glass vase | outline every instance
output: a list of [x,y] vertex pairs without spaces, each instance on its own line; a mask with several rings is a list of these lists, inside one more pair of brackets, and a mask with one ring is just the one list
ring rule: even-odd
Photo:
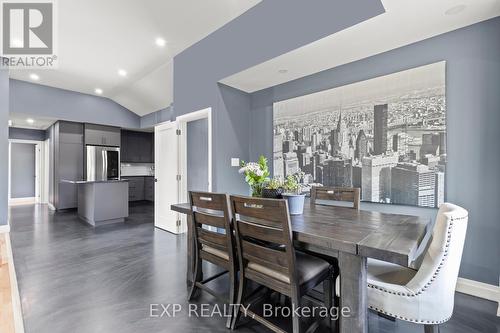
[[250,185],[250,190],[252,198],[253,197],[261,197],[262,195],[262,184],[259,183],[257,184]]

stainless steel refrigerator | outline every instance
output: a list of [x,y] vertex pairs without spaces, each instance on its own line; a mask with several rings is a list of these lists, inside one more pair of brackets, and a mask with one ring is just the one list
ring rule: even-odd
[[86,160],[87,166],[86,181],[120,180],[120,148],[116,147],[95,146],[87,145],[86,148]]

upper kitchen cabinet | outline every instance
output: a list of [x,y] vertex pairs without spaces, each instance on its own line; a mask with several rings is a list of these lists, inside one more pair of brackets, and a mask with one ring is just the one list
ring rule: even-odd
[[101,125],[89,124],[85,124],[85,144],[90,145],[109,146],[120,147],[121,142],[120,133],[120,129],[116,127],[105,126]]
[[121,161],[131,163],[154,163],[154,138],[153,133],[145,132],[122,130],[121,135]]

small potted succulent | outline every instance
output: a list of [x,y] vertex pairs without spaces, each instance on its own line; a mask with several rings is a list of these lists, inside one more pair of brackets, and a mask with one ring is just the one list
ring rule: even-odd
[[291,175],[287,176],[283,184],[283,188],[284,192],[282,195],[283,198],[287,199],[289,208],[290,215],[299,215],[303,213],[305,197],[305,194],[302,194],[302,186],[300,183],[304,175],[303,171],[299,171]]
[[262,190],[262,197],[265,198],[273,198],[278,199],[282,197],[283,189],[283,183],[280,177],[275,177],[271,179],[264,185],[264,186]]

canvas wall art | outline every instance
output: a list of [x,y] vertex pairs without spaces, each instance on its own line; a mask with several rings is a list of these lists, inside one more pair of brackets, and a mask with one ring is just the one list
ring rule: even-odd
[[285,177],[300,170],[306,174],[303,179],[305,191],[313,185],[361,188],[361,201],[429,207],[438,207],[445,199],[446,138],[445,62],[439,62],[311,94],[273,103],[274,125],[273,176]]

